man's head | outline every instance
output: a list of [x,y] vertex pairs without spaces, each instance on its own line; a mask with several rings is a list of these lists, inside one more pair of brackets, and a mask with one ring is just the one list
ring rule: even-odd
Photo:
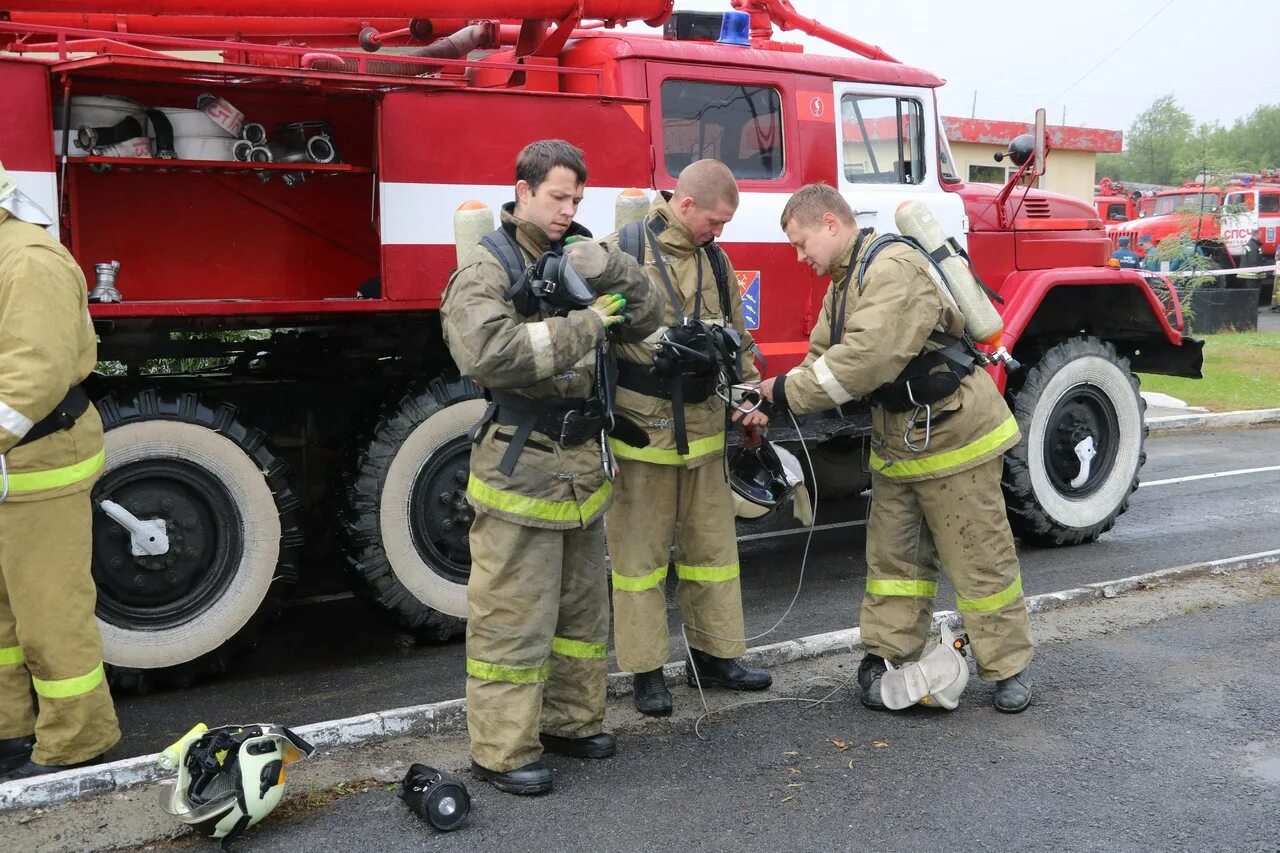
[[1128,248],[1130,244],[1130,237],[1120,237],[1118,240],[1118,245],[1122,248]]
[[582,199],[587,177],[587,170],[582,151],[564,140],[553,139],[532,142],[519,153],[516,162],[516,194],[515,215],[536,225],[552,240],[560,239],[571,224]]
[[852,208],[837,190],[826,184],[817,183],[804,186],[792,195],[784,207],[780,225],[797,254],[797,260],[808,265],[818,275],[829,275],[836,261],[843,252],[858,229]]
[[720,236],[725,225],[732,220],[739,203],[739,194],[735,179],[726,164],[713,159],[704,159],[691,163],[680,172],[670,205],[677,219],[691,233],[695,244],[701,246],[708,244]]

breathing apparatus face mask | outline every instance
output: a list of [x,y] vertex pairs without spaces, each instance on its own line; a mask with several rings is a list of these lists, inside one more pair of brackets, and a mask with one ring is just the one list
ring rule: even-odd
[[511,289],[510,293],[512,301],[523,315],[531,316],[540,310],[558,316],[563,316],[572,311],[589,307],[596,298],[596,294],[563,254],[554,252],[546,252],[526,270],[525,274]]
[[667,377],[683,376],[703,378],[715,375],[726,361],[735,362],[741,347],[741,337],[735,329],[701,321],[687,317],[680,322],[667,328],[654,346],[654,370],[657,375]]

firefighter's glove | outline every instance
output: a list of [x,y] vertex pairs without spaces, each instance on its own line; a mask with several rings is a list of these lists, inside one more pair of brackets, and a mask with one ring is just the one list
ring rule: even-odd
[[590,307],[601,319],[606,329],[625,321],[626,317],[623,313],[626,306],[626,299],[616,294],[606,294],[599,297]]
[[575,270],[585,279],[595,279],[603,273],[607,265],[609,258],[608,252],[600,243],[590,240],[577,240],[566,246],[564,252]]

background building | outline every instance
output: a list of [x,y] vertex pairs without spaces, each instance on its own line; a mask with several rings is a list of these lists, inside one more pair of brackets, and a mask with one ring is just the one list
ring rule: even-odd
[[[1094,195],[1096,156],[1100,153],[1119,153],[1122,149],[1122,132],[1093,128],[1050,125],[1048,129],[1051,151],[1047,159],[1047,169],[1037,185],[1044,189],[1076,197],[1091,203]],[[966,181],[1002,184],[1016,168],[1007,160],[997,163],[992,156],[997,152],[1006,151],[1009,140],[1020,134],[1031,132],[1033,126],[1025,123],[951,117],[942,118],[959,175]]]

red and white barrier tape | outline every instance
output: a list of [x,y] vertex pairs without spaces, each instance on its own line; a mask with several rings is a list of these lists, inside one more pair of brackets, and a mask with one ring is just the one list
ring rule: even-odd
[[1164,272],[1141,269],[1135,269],[1140,275],[1150,277],[1203,277],[1233,275],[1245,273],[1270,273],[1275,274],[1280,271],[1280,264],[1239,268],[1232,268],[1213,270],[1183,270]]

